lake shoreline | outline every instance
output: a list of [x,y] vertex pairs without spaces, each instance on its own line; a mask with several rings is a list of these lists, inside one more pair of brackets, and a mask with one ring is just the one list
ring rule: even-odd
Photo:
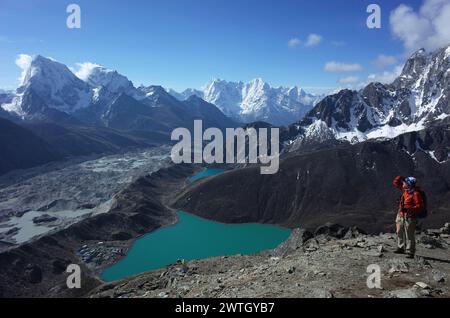
[[[234,223],[221,222],[213,219],[214,218],[207,218],[188,211],[180,211],[171,207],[173,197],[178,194],[174,192],[174,196],[170,196],[170,195],[162,200],[166,207],[176,214],[175,222],[162,226],[142,235],[136,237],[127,242],[125,253],[119,258],[112,263],[101,266],[95,268],[95,276],[101,281],[105,283],[110,283],[117,280],[104,280],[102,276],[105,271],[121,262],[128,257],[130,251],[136,243],[138,241],[143,239],[147,236],[151,235],[158,231],[177,226],[180,220],[179,216],[179,212],[181,212],[195,218],[216,224],[225,225],[265,225],[282,230],[290,230],[292,229],[276,224],[266,224],[254,222]],[[220,174],[226,173],[228,169],[218,168],[202,167],[197,169],[194,174],[186,178],[183,185],[177,192],[181,192],[185,187],[195,183],[200,182],[204,179],[210,178]],[[165,267],[171,265],[171,262],[160,267],[147,270],[145,271],[151,271],[163,269]],[[260,254],[271,249],[271,247],[252,254]],[[213,258],[218,256],[209,256]],[[134,274],[129,277],[135,276]]]
[[255,255],[275,248],[287,240],[291,233],[290,229],[264,224],[253,223],[241,224],[226,224],[213,221],[182,211],[177,211],[177,220],[175,224],[162,227],[135,240],[124,258],[102,271],[100,275],[101,280],[108,283],[134,276],[146,272],[164,268],[182,260],[188,261],[205,259],[216,257],[238,255]]

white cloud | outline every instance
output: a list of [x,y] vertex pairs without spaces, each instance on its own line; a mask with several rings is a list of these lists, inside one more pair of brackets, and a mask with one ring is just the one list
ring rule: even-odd
[[312,47],[316,46],[322,42],[322,36],[321,36],[317,34],[311,33],[313,34],[309,34],[308,38],[305,44],[306,47]]
[[301,40],[297,38],[293,38],[288,41],[288,46],[292,48],[295,47],[300,46],[302,42],[301,41]]
[[446,0],[425,0],[417,13],[409,6],[402,4],[391,12],[390,19],[391,30],[395,37],[401,40],[405,48],[409,52],[414,51],[422,47],[428,50],[433,50],[450,44],[450,1]]
[[308,48],[313,47],[318,45],[322,42],[323,38],[323,37],[317,34],[313,33],[311,33],[311,35],[310,33],[305,41],[303,41],[298,38],[291,38],[288,42],[288,46],[292,48],[297,47],[303,45]]
[[359,77],[355,76],[347,76],[349,77],[344,77],[339,79],[339,84],[344,85],[351,85],[355,84],[359,82]]
[[376,59],[372,61],[372,64],[379,68],[385,68],[385,67],[394,65],[398,62],[396,57],[388,55],[387,55],[382,54],[378,55]]
[[32,60],[32,56],[25,54],[19,54],[16,59],[15,62],[18,67],[22,70],[21,74],[19,78],[19,82],[22,84],[26,75],[27,71],[31,65]]
[[78,71],[75,72],[75,75],[82,80],[85,81],[87,80],[93,69],[100,67],[102,67],[99,65],[94,63],[88,62],[84,62],[86,63],[78,63],[77,66],[79,67]]
[[360,71],[363,69],[361,65],[356,63],[352,64],[342,63],[335,62],[334,61],[326,63],[324,70],[327,72],[355,72]]
[[363,88],[371,83],[378,82],[384,84],[391,84],[396,78],[400,76],[403,69],[403,65],[396,65],[393,69],[379,73],[374,73],[369,75],[365,78],[361,80],[356,76],[350,76],[341,78],[337,81],[342,86],[341,88],[359,89]]
[[390,71],[385,71],[379,74],[371,74],[369,75],[367,80],[367,84],[373,82],[379,82],[385,84],[389,84],[393,82],[401,73],[403,69],[403,65],[399,65],[395,67],[394,68],[394,69]]

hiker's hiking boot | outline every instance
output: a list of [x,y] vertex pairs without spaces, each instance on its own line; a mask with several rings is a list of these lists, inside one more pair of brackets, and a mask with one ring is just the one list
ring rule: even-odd
[[402,249],[398,248],[392,253],[397,254],[405,254],[405,251]]

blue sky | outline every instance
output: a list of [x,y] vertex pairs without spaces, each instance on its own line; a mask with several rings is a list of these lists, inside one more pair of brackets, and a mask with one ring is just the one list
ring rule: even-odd
[[[94,62],[117,70],[131,79],[135,85],[157,84],[181,90],[190,87],[199,88],[214,77],[234,81],[246,81],[259,77],[274,85],[298,85],[316,92],[363,82],[370,74],[389,75],[392,70],[405,60],[405,40],[394,36],[389,19],[391,11],[404,2],[416,12],[424,1],[370,0],[318,0],[314,1],[292,0],[132,0],[125,1],[113,0],[46,0],[34,1],[0,0],[0,87],[12,89],[17,86],[21,71],[15,63],[18,54],[42,55],[51,57],[71,67],[82,62]],[[380,4],[382,11],[382,29],[368,29],[366,25],[366,8],[371,3]],[[81,6],[81,29],[67,29],[66,24],[66,6],[72,2]],[[327,72],[324,66],[330,62],[353,65],[347,73],[341,71],[350,65],[338,65],[335,69],[341,72]],[[312,34],[319,36],[310,46],[306,45],[308,38]],[[376,66],[374,61],[380,55],[384,55]]]

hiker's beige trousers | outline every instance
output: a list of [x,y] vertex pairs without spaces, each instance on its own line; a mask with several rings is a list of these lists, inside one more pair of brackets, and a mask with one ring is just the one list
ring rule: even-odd
[[399,249],[403,249],[407,253],[415,254],[416,244],[415,231],[418,223],[417,219],[405,216],[403,218],[399,213],[396,220],[397,225],[399,225],[399,230],[397,234],[398,246]]

